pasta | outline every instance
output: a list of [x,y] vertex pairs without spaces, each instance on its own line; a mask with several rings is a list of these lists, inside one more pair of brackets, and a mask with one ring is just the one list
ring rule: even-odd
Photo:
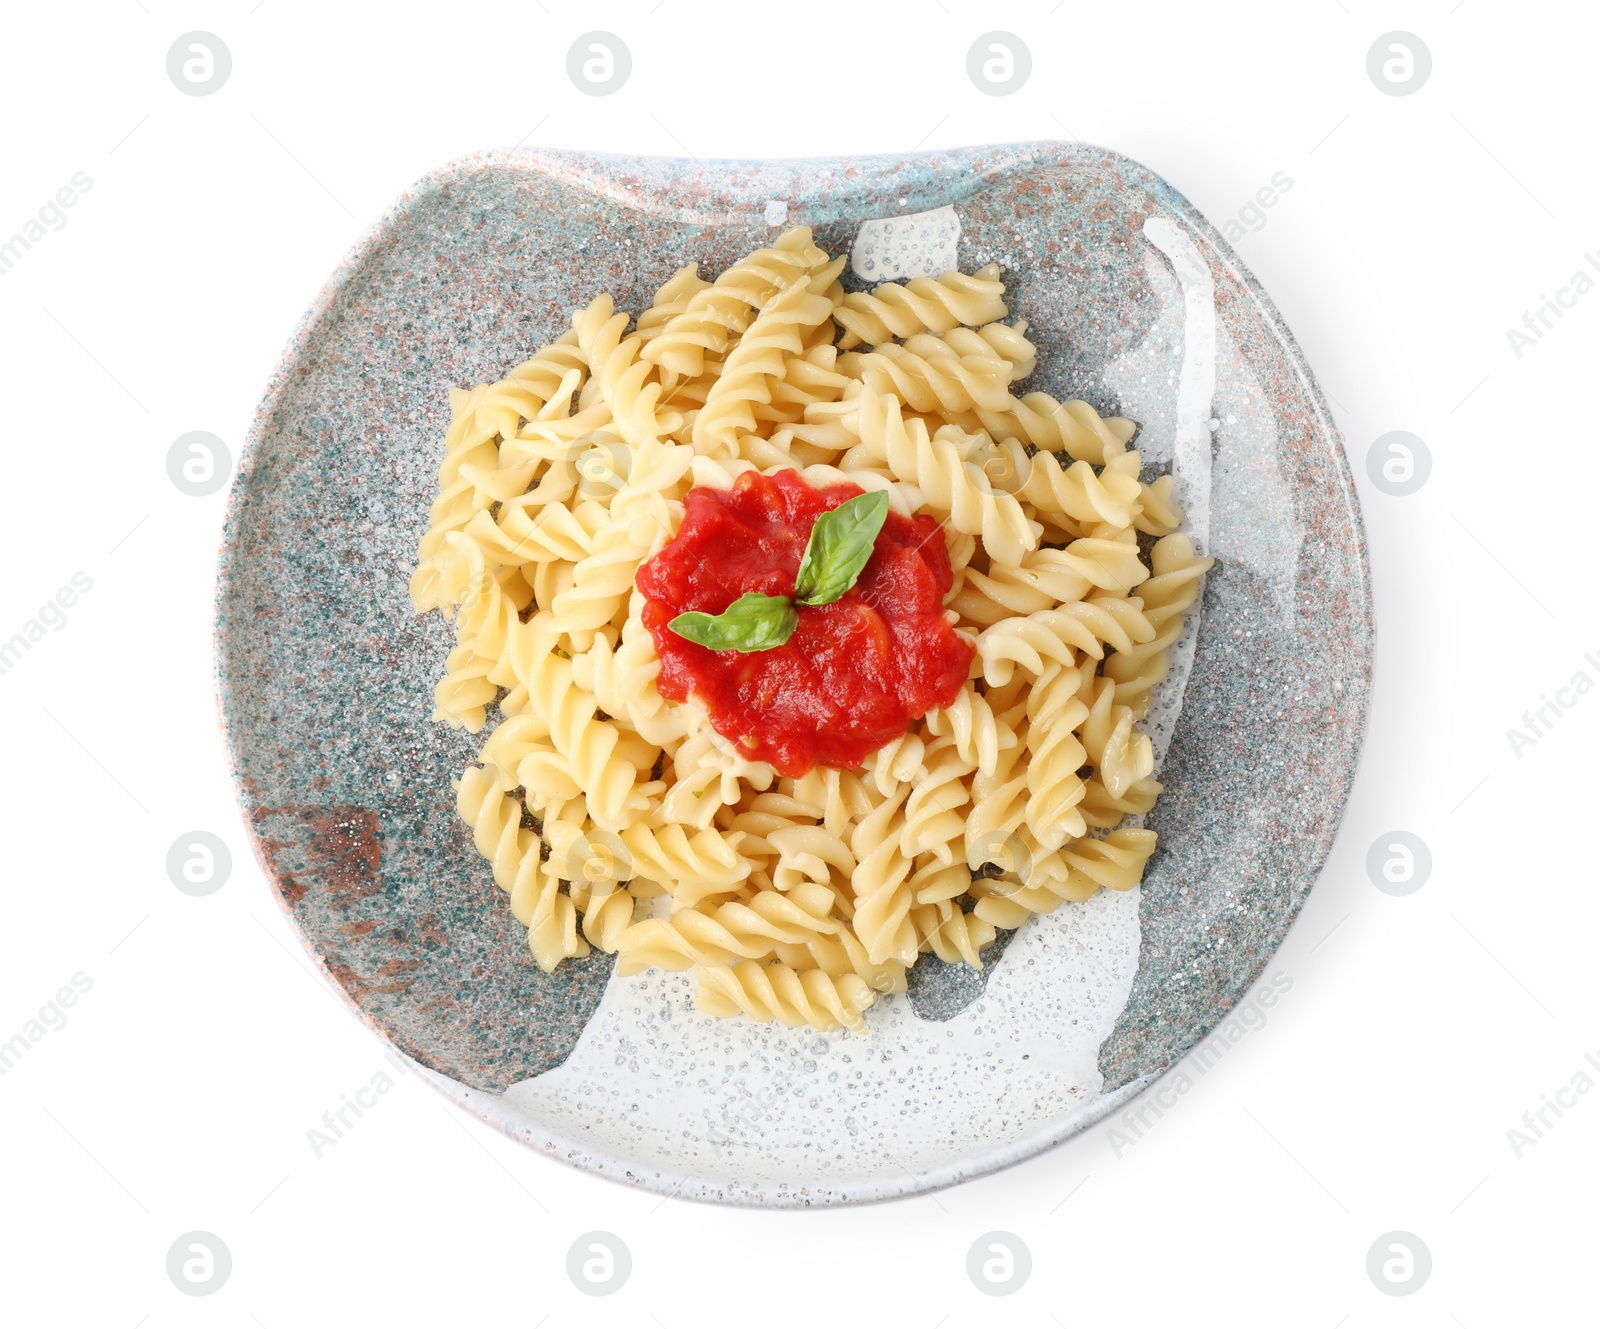
[[[1138,884],[1156,837],[1136,822],[1161,793],[1142,721],[1209,566],[1180,532],[1170,477],[1143,478],[1132,423],[1040,392],[1016,393],[1038,360],[1024,322],[1010,323],[998,267],[844,293],[841,266],[797,227],[708,282],[692,264],[676,271],[634,322],[603,293],[573,312],[571,328],[499,382],[453,392],[437,492],[410,585],[415,608],[451,617],[456,639],[435,692],[434,720],[487,736],[456,786],[457,809],[544,970],[594,951],[616,955],[619,975],[660,968],[692,974],[697,1007],[712,1014],[859,1033],[880,994],[901,992],[920,953],[979,968],[998,931],[1101,890]],[[675,539],[696,496],[791,470],[816,491],[848,483],[905,519],[933,518],[951,570],[942,616],[972,656],[965,680],[855,766],[817,764],[792,776],[721,732],[699,698],[668,700],[641,570]]]

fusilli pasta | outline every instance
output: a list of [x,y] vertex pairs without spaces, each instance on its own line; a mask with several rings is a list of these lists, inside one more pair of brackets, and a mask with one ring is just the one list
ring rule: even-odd
[[[670,276],[635,324],[602,292],[572,313],[571,328],[496,383],[453,391],[436,498],[410,585],[415,608],[451,617],[456,639],[435,692],[435,719],[487,737],[456,785],[456,806],[543,969],[600,950],[624,976],[652,967],[692,973],[696,1005],[706,1013],[861,1033],[879,995],[900,992],[919,954],[978,967],[998,933],[1063,903],[1138,884],[1156,839],[1135,823],[1160,793],[1142,720],[1210,564],[1181,533],[1171,477],[1144,477],[1132,422],[1016,387],[1038,362],[1024,322],[1009,323],[997,266],[844,293],[841,266],[797,227],[708,282],[689,264]],[[931,710],[853,769],[820,766],[788,777],[719,734],[699,704],[666,701],[637,572],[679,529],[690,489],[734,487],[742,474],[786,469],[818,489],[843,483],[887,495],[892,512],[937,520],[953,574],[943,618],[973,645],[971,673],[949,703]]]

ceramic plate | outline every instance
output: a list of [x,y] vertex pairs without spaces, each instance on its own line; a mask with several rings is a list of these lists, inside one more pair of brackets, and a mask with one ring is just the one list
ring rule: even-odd
[[[1129,159],[1084,145],[1026,144],[885,158],[710,163],[540,151],[490,153],[444,166],[408,192],[352,252],[302,321],[258,411],[228,507],[217,604],[219,695],[240,796],[257,856],[311,952],[361,1017],[467,1108],[538,1150],[609,1177],[680,1196],[769,1205],[830,1204],[916,1193],[1019,1161],[1077,1132],[1138,1092],[1223,1019],[1259,974],[1296,916],[1328,852],[1357,763],[1369,691],[1371,620],[1365,545],[1343,444],[1313,377],[1275,309],[1213,227],[1167,184]],[[1041,367],[1026,385],[1135,419],[1147,471],[1178,470],[1192,533],[1217,562],[1167,688],[1156,736],[1166,790],[1149,821],[1161,838],[1143,885],[1031,920],[979,974],[922,958],[907,993],[872,1008],[866,1037],[712,1019],[693,1011],[684,974],[617,979],[601,953],[543,975],[454,808],[450,784],[479,744],[428,719],[450,626],[411,613],[406,584],[434,492],[451,387],[495,380],[566,328],[570,308],[607,289],[632,312],[682,263],[712,275],[791,224],[808,224],[830,252],[849,251],[868,222],[925,213],[934,219],[879,228],[873,279],[926,258],[918,245],[951,246],[962,269],[999,262],[1013,315],[1028,319]],[[845,280],[864,286],[865,247]]]

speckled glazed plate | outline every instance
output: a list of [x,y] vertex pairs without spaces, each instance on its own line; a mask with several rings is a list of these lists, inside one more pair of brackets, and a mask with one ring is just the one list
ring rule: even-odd
[[[228,509],[217,604],[219,697],[254,850],[312,953],[361,1017],[464,1106],[536,1149],[591,1171],[667,1193],[747,1204],[822,1205],[917,1193],[1022,1160],[1077,1132],[1139,1092],[1230,1012],[1283,939],[1328,853],[1356,767],[1370,685],[1370,594],[1360,517],[1341,440],[1311,373],[1271,303],[1210,224],[1159,177],[1108,150],[1042,143],[884,158],[704,163],[543,151],[493,153],[454,163],[423,179],[358,244],[304,318],[256,416]],[[683,262],[713,274],[789,225],[807,223],[831,252],[848,250],[865,222],[949,207],[961,267],[1001,264],[1013,314],[1027,319],[1041,352],[1032,387],[1134,419],[1148,470],[1178,469],[1194,535],[1217,562],[1165,699],[1163,797],[1149,820],[1161,839],[1142,888],[1065,907],[1017,931],[980,976],[924,956],[908,993],[872,1008],[866,1037],[711,1019],[692,1010],[685,976],[655,973],[619,980],[601,953],[543,974],[453,808],[451,785],[478,742],[428,720],[450,627],[412,615],[406,583],[436,484],[451,387],[494,380],[566,328],[569,309],[606,289],[633,312]]]

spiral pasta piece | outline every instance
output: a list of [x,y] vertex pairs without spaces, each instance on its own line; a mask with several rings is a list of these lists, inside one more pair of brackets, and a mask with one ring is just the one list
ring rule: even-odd
[[917,938],[908,917],[914,897],[907,883],[913,861],[903,848],[905,829],[900,800],[885,800],[857,825],[851,837],[851,850],[857,862],[850,879],[855,902],[853,924],[873,964],[893,961],[908,965],[916,960]]
[[845,331],[840,343],[845,349],[863,342],[874,345],[921,332],[945,333],[961,324],[980,325],[1005,317],[1008,312],[1002,298],[1005,288],[996,265],[989,265],[970,275],[951,270],[938,278],[916,278],[904,284],[885,283],[868,292],[846,294],[834,318]]
[[1141,484],[1140,507],[1135,526],[1141,533],[1158,537],[1163,537],[1176,533],[1183,517],[1173,498],[1174,477],[1168,473],[1147,484]]
[[1003,459],[989,472],[995,483],[1037,507],[1042,512],[1064,515],[1076,522],[1122,528],[1132,526],[1138,515],[1142,490],[1138,480],[1138,453],[1121,454],[1132,461],[1116,459],[1097,473],[1087,461],[1073,461],[1064,468],[1058,460],[1068,454],[1039,451],[1029,455],[1025,447],[1014,438],[1001,441],[998,450]]
[[1052,911],[1065,901],[1083,902],[1101,889],[1127,890],[1138,884],[1155,845],[1155,833],[1142,828],[1124,827],[1109,832],[1104,839],[1087,838],[1076,841],[1058,856],[1064,870],[1060,878],[1035,871],[1029,884],[1013,887],[1006,883],[975,883],[975,893],[980,894],[973,912],[1000,928],[1018,928],[1030,915]]
[[910,859],[926,853],[945,866],[962,858],[963,810],[970,803],[971,792],[967,780],[977,768],[977,763],[963,756],[953,737],[937,741],[927,752],[921,776],[907,796],[900,845],[901,853]]
[[757,311],[779,291],[800,280],[807,279],[828,264],[828,255],[812,243],[810,228],[792,228],[771,247],[759,250],[719,275],[711,285],[690,295],[682,311],[655,330],[643,353],[644,357],[672,379],[697,377],[704,372],[707,354],[720,357],[734,339],[742,336]]
[[410,596],[418,612],[445,605],[435,588],[438,575],[437,556],[451,536],[461,530],[478,510],[488,507],[494,501],[480,491],[474,476],[498,473],[500,454],[497,429],[489,424],[479,424],[471,405],[476,395],[456,391],[453,395],[453,417],[446,435],[444,456],[439,468],[440,494],[431,505],[428,529],[419,543],[418,564],[410,579]]
[[849,353],[839,358],[841,372],[861,380],[872,391],[896,396],[918,412],[958,413],[983,408],[1002,412],[1010,404],[1011,363],[990,352],[956,357],[940,342],[937,351],[921,343],[930,354],[918,354],[909,347],[888,343],[867,354]]
[[1021,744],[1002,753],[993,774],[978,773],[973,777],[971,791],[972,809],[966,820],[964,842],[967,868],[978,871],[990,863],[1011,871],[1017,867],[1012,837],[1025,820],[1027,795],[1027,768],[1021,759],[1027,749]]
[[789,1027],[809,1025],[826,1033],[844,1027],[858,1033],[867,1032],[862,1013],[872,1005],[878,995],[856,974],[832,976],[819,969],[798,971],[782,963],[763,965],[748,959],[726,968],[701,968],[696,970],[695,1004],[702,1012],[725,1017],[742,1013],[761,1022],[777,1021]]
[[1048,608],[1080,600],[1097,588],[1125,595],[1150,575],[1129,532],[1129,539],[1084,538],[1072,541],[1064,548],[1042,548],[1025,554],[1019,563],[992,565],[988,574],[969,567],[963,573],[948,602],[966,619],[986,627],[1008,618],[1024,617]]
[[731,892],[748,879],[754,864],[739,851],[743,836],[722,834],[714,828],[700,829],[691,837],[680,824],[656,827],[637,821],[621,832],[621,839],[631,853],[635,870],[665,884],[680,903],[693,907],[709,896]]
[[1133,714],[1130,708],[1115,702],[1115,683],[1110,678],[1101,678],[1095,686],[1094,697],[1082,729],[1083,747],[1110,795],[1118,798],[1140,780],[1150,775],[1153,769],[1153,751],[1149,736],[1135,732]]
[[638,805],[634,800],[637,769],[619,747],[623,737],[614,722],[599,719],[595,696],[575,684],[572,660],[555,653],[556,627],[548,614],[541,610],[527,627],[528,649],[523,661],[528,673],[519,679],[526,692],[526,707],[548,727],[551,746],[562,758],[583,791],[589,813],[597,826],[614,833],[626,827]]
[[756,430],[755,404],[772,401],[771,381],[783,377],[788,357],[803,354],[803,332],[822,325],[833,313],[833,303],[825,296],[812,293],[807,282],[799,280],[781,292],[766,305],[728,357],[693,425],[692,442],[696,450],[710,456],[732,454],[738,434]]
[[635,331],[646,342],[660,334],[671,321],[686,311],[693,297],[713,285],[698,276],[698,264],[690,263],[679,268],[657,292],[650,307],[639,317]]
[[822,824],[831,835],[845,837],[852,822],[867,815],[877,804],[879,797],[856,772],[823,767],[817,767],[803,777],[780,782],[780,788],[806,804],[816,808]]
[[926,721],[929,732],[940,737],[949,735],[953,740],[962,760],[985,774],[993,775],[1001,750],[1016,746],[1017,735],[996,716],[986,697],[969,682],[963,685],[950,706],[930,712]]
[[914,334],[905,340],[905,349],[917,355],[948,354],[958,356],[999,357],[1008,365],[1008,379],[1014,382],[1031,375],[1037,363],[1037,347],[1026,336],[1027,324],[1019,319],[1013,326],[997,321],[974,328],[957,327],[941,334],[927,333]]
[[578,912],[570,896],[560,889],[560,883],[552,876],[545,874],[528,923],[528,944],[536,962],[545,973],[552,972],[563,960],[587,956],[591,952],[588,940],[578,931]]
[[472,829],[474,843],[479,852],[490,864],[495,881],[508,892],[512,889],[520,866],[531,853],[537,862],[539,852],[537,835],[523,825],[524,810],[521,804],[501,790],[491,772],[478,766],[468,766],[457,786],[457,810]]
[[622,719],[643,739],[659,748],[682,740],[687,734],[693,712],[686,708],[668,706],[655,687],[661,665],[640,615],[643,596],[636,590],[631,594],[629,612],[615,646],[606,634],[596,634],[588,650],[573,656],[574,679],[577,685],[594,694],[600,711]]
[[614,517],[598,534],[590,551],[575,563],[572,584],[556,594],[550,607],[561,632],[579,652],[592,645],[596,631],[614,620],[633,589],[634,572],[656,543],[647,529],[642,540],[636,527],[627,517]]
[[576,511],[558,503],[536,509],[531,517],[522,505],[505,507],[497,521],[488,511],[477,512],[462,534],[452,537],[449,546],[468,578],[476,573],[476,565],[520,567],[530,562],[575,561],[586,558],[592,550],[593,537]]
[[894,797],[899,793],[901,785],[917,780],[928,751],[928,745],[920,734],[909,731],[905,734],[887,744],[869,758],[868,767],[873,783],[884,797]]
[[617,952],[622,937],[632,923],[635,904],[634,898],[627,890],[608,884],[604,886],[584,890],[574,889],[572,896],[575,910],[581,910],[583,938],[592,948],[608,954]]
[[1149,812],[1162,790],[1161,784],[1153,778],[1147,777],[1135,781],[1121,796],[1112,796],[1098,778],[1091,778],[1085,782],[1084,798],[1078,806],[1078,811],[1088,825],[1097,829],[1114,829],[1131,817],[1140,817]]
[[430,717],[436,722],[447,722],[451,727],[475,733],[482,730],[487,720],[487,707],[493,703],[499,694],[499,689],[489,678],[494,662],[478,656],[469,645],[457,645],[447,656],[444,675],[434,687],[435,707]]
[[980,466],[967,458],[949,437],[930,437],[921,420],[903,421],[899,402],[891,396],[864,389],[858,397],[859,432],[864,445],[880,451],[890,475],[918,488],[924,501],[949,512],[949,523],[958,531],[979,537],[991,558],[1014,562],[1036,546],[1043,527],[1028,518],[1015,497],[993,489]]
[[1125,450],[1137,429],[1133,422],[1117,417],[1103,417],[1087,402],[1075,399],[1062,403],[1045,392],[1032,392],[1011,401],[1003,412],[979,407],[958,422],[965,428],[981,428],[998,441],[1013,440],[1076,461],[1085,461],[1097,466],[1108,464]]
[[697,965],[725,967],[743,958],[754,959],[771,955],[771,940],[758,937],[740,938],[714,917],[690,908],[681,910],[668,919],[649,919],[633,924],[618,940],[618,973],[623,976],[654,968],[681,971]]
[[856,861],[847,843],[818,825],[791,825],[769,833],[766,838],[778,855],[777,867],[773,875],[775,888],[787,892],[805,884],[829,885],[841,878],[848,881],[855,869]]
[[782,895],[775,891],[759,892],[748,901],[726,901],[712,909],[683,908],[666,919],[652,919],[634,924],[618,938],[619,972],[628,975],[653,966],[678,971],[695,966],[725,966],[743,959],[764,959],[784,950],[799,967],[817,967],[819,957],[828,963],[819,966],[840,974],[871,968],[864,950],[852,936],[850,947],[830,943],[848,930],[843,922],[830,916],[835,897],[827,888],[814,886]]
[[589,373],[589,360],[579,346],[577,332],[569,331],[509,372],[504,385],[511,390],[502,398],[487,396],[486,401],[504,400],[508,404],[515,404],[524,420],[540,419],[549,404],[575,391],[572,380],[576,378],[579,388]]
[[1155,632],[1136,599],[1101,595],[1020,618],[1005,619],[987,628],[978,636],[978,651],[985,679],[992,684],[1007,684],[1018,666],[1037,676],[1044,672],[1046,660],[1070,665],[1079,653],[1102,660],[1107,645],[1118,651],[1131,650],[1135,642],[1151,641]]
[[652,381],[652,365],[639,357],[644,343],[638,336],[622,336],[628,322],[627,314],[613,314],[611,296],[602,294],[573,318],[579,346],[589,361],[601,397],[611,414],[614,427],[626,444],[635,449],[657,441],[679,425],[681,417],[673,411],[657,411],[663,392],[661,383]]
[[964,912],[951,903],[947,902],[917,906],[912,912],[912,919],[920,940],[920,949],[932,952],[947,963],[963,963],[975,969],[982,969],[981,953],[995,942],[997,933],[994,925],[974,912]]
[[1154,575],[1139,588],[1144,616],[1152,629],[1152,636],[1107,660],[1105,674],[1117,683],[1117,701],[1135,705],[1166,673],[1168,651],[1183,630],[1184,617],[1197,600],[1203,575],[1214,565],[1211,558],[1198,558],[1188,537],[1175,533],[1156,542],[1150,556]]

